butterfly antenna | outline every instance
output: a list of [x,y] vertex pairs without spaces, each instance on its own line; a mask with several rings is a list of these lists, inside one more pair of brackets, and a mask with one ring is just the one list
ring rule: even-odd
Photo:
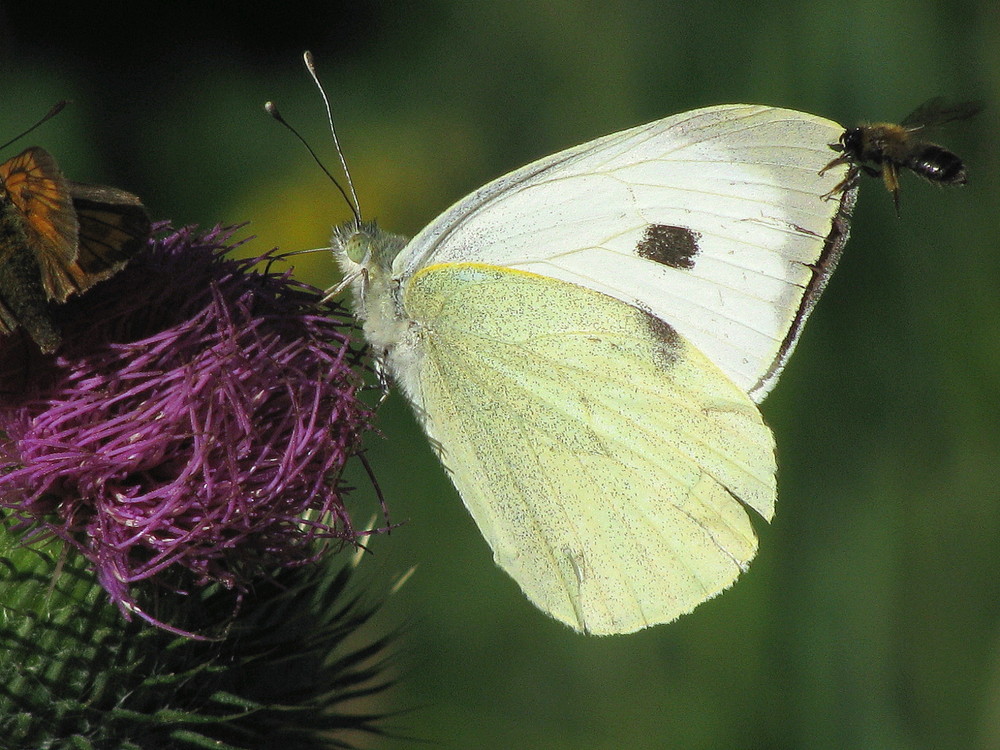
[[61,100],[54,105],[43,117],[30,127],[15,137],[0,146],[0,151],[34,130],[58,114],[64,109],[68,102],[65,100]]
[[328,119],[328,122],[335,148],[353,200],[353,209],[356,217],[360,223],[360,206],[353,183],[336,131],[329,99],[318,77],[312,53],[308,50],[302,55],[305,65],[323,99]]
[[361,221],[359,210],[341,184],[326,167],[309,144],[299,132],[289,123],[284,118],[279,111],[276,105],[271,101],[266,101],[264,107],[266,112],[293,133],[293,134],[304,146],[317,164],[336,187],[344,198],[351,210],[356,220],[360,223]]

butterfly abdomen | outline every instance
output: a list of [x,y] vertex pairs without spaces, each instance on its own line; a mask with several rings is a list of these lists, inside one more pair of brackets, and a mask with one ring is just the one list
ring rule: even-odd
[[42,283],[40,268],[31,255],[19,251],[26,241],[22,225],[11,213],[9,201],[0,201],[0,333],[10,333],[21,325],[44,353],[52,353],[61,343],[61,335],[52,321]]

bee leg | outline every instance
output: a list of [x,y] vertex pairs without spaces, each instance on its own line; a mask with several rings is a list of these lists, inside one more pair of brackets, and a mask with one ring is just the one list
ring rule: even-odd
[[840,155],[832,160],[817,173],[821,176],[831,169],[842,164],[849,163],[850,159],[844,155]]
[[[852,163],[845,178],[827,193],[820,197],[823,200],[829,200],[853,187],[856,182],[859,175],[859,167],[864,168],[864,166]],[[832,163],[823,169],[819,174],[821,174],[832,166]],[[843,163],[849,163],[846,159]]]
[[884,162],[882,166],[882,175],[884,183],[887,189],[893,196],[897,217],[900,216],[899,191],[899,186],[898,171],[895,165],[889,162]]

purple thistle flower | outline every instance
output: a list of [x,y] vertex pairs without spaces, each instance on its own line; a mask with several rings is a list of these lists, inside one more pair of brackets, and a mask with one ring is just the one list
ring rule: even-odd
[[65,342],[55,357],[43,357],[16,335],[0,340],[0,504],[18,520],[59,536],[79,549],[94,565],[99,581],[119,607],[159,624],[140,608],[137,584],[146,580],[175,591],[216,582],[241,592],[252,578],[278,567],[300,565],[318,559],[326,539],[355,544],[364,533],[354,529],[340,494],[339,474],[370,424],[370,410],[358,400],[358,349],[352,344],[350,319],[337,308],[319,304],[318,291],[292,280],[287,273],[257,272],[252,268],[273,255],[243,261],[223,257],[234,230],[215,230],[203,235],[185,229],[153,242],[116,277],[58,308]]

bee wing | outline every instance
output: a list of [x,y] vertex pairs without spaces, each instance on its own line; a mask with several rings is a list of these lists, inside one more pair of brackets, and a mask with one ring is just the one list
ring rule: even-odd
[[69,268],[77,290],[82,291],[119,271],[146,242],[150,233],[150,219],[139,198],[125,191],[108,187],[70,182],[70,191],[79,226],[79,240],[76,258]]
[[42,274],[42,281],[47,297],[61,302],[77,288],[68,268],[76,260],[78,225],[68,183],[62,176],[53,157],[42,148],[32,147],[0,165],[0,182],[11,204],[24,220],[22,225],[28,246],[35,256]]
[[915,130],[939,126],[949,122],[970,118],[982,110],[984,104],[980,101],[970,101],[955,103],[948,102],[944,97],[935,97],[923,103],[901,121],[901,125],[911,130]]

